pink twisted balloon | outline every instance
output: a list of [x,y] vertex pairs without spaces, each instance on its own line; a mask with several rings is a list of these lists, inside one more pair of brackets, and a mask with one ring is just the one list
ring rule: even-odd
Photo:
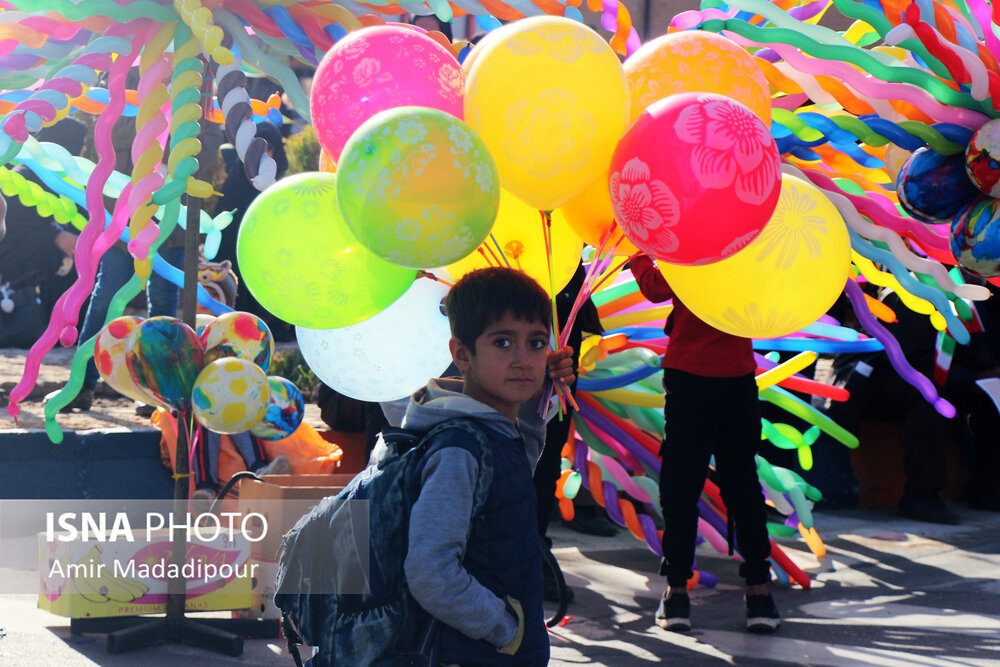
[[[25,399],[36,383],[42,358],[52,349],[62,333],[61,340],[64,345],[72,345],[77,337],[76,325],[80,308],[94,286],[97,264],[104,252],[113,244],[121,229],[111,236],[111,232],[105,229],[103,194],[104,187],[115,165],[115,154],[110,132],[125,107],[125,84],[128,71],[148,35],[150,23],[149,19],[138,19],[131,22],[109,28],[108,36],[131,35],[129,52],[121,54],[111,66],[109,82],[110,100],[107,108],[98,120],[95,129],[95,145],[100,159],[87,182],[86,197],[90,217],[87,225],[79,237],[74,255],[78,274],[77,281],[56,301],[48,327],[26,355],[24,375],[10,393],[7,413],[16,418],[20,411],[18,403]],[[127,221],[127,193],[123,194],[115,208],[115,215]]]

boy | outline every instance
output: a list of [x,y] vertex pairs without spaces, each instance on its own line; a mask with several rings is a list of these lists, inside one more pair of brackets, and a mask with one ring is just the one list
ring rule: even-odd
[[662,363],[665,395],[665,435],[660,452],[663,462],[660,480],[661,504],[665,525],[662,541],[664,558],[660,573],[667,576],[668,588],[655,615],[658,626],[673,631],[690,631],[690,605],[686,584],[692,573],[697,525],[697,504],[707,474],[710,458],[714,453],[720,491],[734,526],[739,550],[744,559],[739,569],[746,582],[747,630],[756,633],[772,633],[780,626],[780,618],[768,588],[770,543],[766,527],[765,503],[756,472],[755,458],[760,442],[761,424],[751,340],[720,332],[698,319],[675,295],[651,259],[640,252],[631,258],[631,270],[643,295],[653,303],[673,298],[673,311],[663,327],[670,338]]
[[403,420],[403,428],[424,432],[444,421],[460,417],[474,419],[492,452],[493,479],[481,514],[471,517],[479,462],[467,448],[446,446],[430,456],[422,469],[420,494],[411,512],[405,574],[412,595],[425,611],[442,623],[438,643],[441,663],[467,665],[546,665],[550,651],[542,606],[542,558],[537,530],[532,470],[544,440],[544,421],[537,417],[537,401],[547,371],[557,381],[573,380],[570,347],[549,354],[551,303],[545,291],[526,274],[507,268],[490,268],[471,272],[456,283],[445,301],[452,333],[450,347],[454,361],[464,377],[435,379],[413,395]]

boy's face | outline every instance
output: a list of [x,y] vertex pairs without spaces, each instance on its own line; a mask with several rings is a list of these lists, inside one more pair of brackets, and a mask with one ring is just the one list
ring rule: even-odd
[[465,380],[464,394],[492,407],[515,423],[521,403],[532,398],[539,390],[544,380],[549,336],[549,329],[541,322],[529,322],[515,318],[512,314],[506,312],[503,317],[489,325],[475,341],[475,353],[458,339],[452,337],[450,344],[452,355]]

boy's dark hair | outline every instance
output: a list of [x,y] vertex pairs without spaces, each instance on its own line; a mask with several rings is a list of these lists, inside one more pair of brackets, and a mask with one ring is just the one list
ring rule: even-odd
[[530,322],[538,321],[551,331],[552,311],[551,300],[543,288],[532,278],[521,271],[504,267],[491,267],[473,271],[462,277],[449,292],[445,304],[452,335],[457,338],[475,354],[475,340],[492,324],[508,313],[518,319]]

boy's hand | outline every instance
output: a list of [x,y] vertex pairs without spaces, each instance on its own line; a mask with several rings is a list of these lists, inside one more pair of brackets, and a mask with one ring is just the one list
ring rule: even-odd
[[505,598],[505,605],[507,609],[517,620],[518,626],[514,638],[506,645],[497,649],[501,653],[507,655],[515,655],[520,647],[524,636],[525,620],[524,614],[521,603],[516,599],[508,595]]
[[548,352],[547,357],[547,374],[551,379],[560,381],[565,385],[570,385],[576,380],[576,376],[573,366],[573,358],[574,350],[569,346],[565,346],[557,350]]

